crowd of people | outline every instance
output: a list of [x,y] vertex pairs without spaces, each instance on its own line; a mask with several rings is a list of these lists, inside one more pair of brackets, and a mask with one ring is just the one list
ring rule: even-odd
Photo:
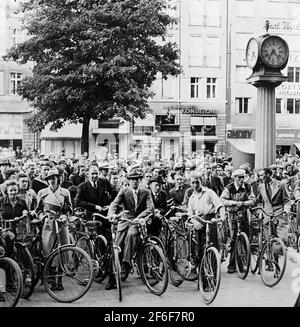
[[[287,154],[278,156],[274,165],[254,171],[248,163],[236,167],[231,157],[224,154],[200,154],[194,153],[181,157],[151,162],[147,157],[139,161],[132,159],[120,159],[117,154],[100,161],[85,154],[79,157],[66,157],[63,150],[56,156],[44,156],[37,153],[27,154],[20,153],[8,161],[0,163],[0,220],[11,219],[28,213],[34,214],[41,219],[48,213],[43,225],[42,239],[45,253],[49,253],[55,240],[53,217],[57,214],[64,218],[64,225],[61,231],[62,243],[69,243],[68,226],[68,219],[74,212],[74,208],[81,207],[86,209],[89,217],[96,212],[106,214],[112,223],[122,209],[127,210],[126,217],[130,219],[142,219],[153,213],[152,223],[148,227],[148,233],[158,236],[161,226],[160,217],[166,213],[168,206],[183,206],[189,215],[199,215],[210,220],[217,215],[223,219],[238,212],[243,211],[242,229],[249,236],[249,222],[248,207],[261,204],[268,213],[297,210],[292,201],[300,199],[300,157]],[[137,228],[123,221],[117,225],[117,242],[122,249],[122,281],[128,277],[136,245]],[[287,215],[283,215],[278,218],[277,234],[286,244],[288,235],[288,224]],[[236,226],[232,224],[231,251],[227,273],[235,273],[234,256],[234,246]],[[200,221],[195,221],[199,235],[199,247],[204,241],[204,230]],[[218,238],[217,231],[212,224],[211,239],[218,249]],[[111,275],[105,289],[114,289],[114,279]],[[110,228],[104,225],[100,233],[110,234]]]

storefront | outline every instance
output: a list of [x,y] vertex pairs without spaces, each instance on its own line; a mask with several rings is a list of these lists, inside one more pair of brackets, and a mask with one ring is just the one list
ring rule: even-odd
[[81,154],[81,148],[82,124],[65,124],[62,128],[55,132],[50,130],[50,125],[47,125],[41,133],[40,137],[41,143],[41,153],[47,156],[52,155],[58,155],[63,148],[67,157],[71,156],[74,154],[77,156]]

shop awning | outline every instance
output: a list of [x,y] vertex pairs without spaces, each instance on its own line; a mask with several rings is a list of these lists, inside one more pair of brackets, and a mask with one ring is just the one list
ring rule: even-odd
[[154,126],[154,119],[153,114],[147,114],[145,118],[145,119],[138,118],[134,118],[135,127],[136,126]]
[[50,125],[49,123],[41,133],[40,138],[43,139],[68,139],[66,138],[72,139],[76,139],[81,138],[82,134],[82,124],[67,124],[65,125],[60,129],[55,132],[50,130],[51,123]]
[[228,142],[232,145],[238,150],[242,152],[247,153],[254,154],[255,152],[255,141],[252,139],[228,139]]
[[204,117],[202,116],[197,117],[192,116],[191,119],[191,125],[198,126],[203,126],[204,124]]
[[213,124],[213,126],[217,125],[217,118],[215,117],[204,117],[204,125],[208,126],[212,126]]

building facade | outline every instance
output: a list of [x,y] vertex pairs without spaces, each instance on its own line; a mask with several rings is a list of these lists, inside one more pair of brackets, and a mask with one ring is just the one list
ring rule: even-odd
[[19,65],[13,62],[7,62],[2,60],[2,56],[6,54],[9,48],[24,40],[26,36],[25,32],[21,28],[20,14],[14,13],[18,6],[18,1],[10,0],[2,0],[0,3],[0,86],[0,147],[14,149],[18,146],[24,149],[33,149],[38,147],[38,140],[37,135],[29,131],[25,123],[25,119],[29,118],[32,114],[32,108],[17,95],[17,90],[22,79],[30,74],[31,65]]
[[232,64],[228,72],[228,89],[227,97],[229,105],[227,119],[226,131],[229,150],[240,155],[243,160],[253,162],[255,147],[255,127],[257,92],[256,88],[246,82],[252,71],[246,66],[245,51],[247,43],[250,38],[265,34],[265,23],[267,19],[270,24],[268,33],[278,35],[285,39],[289,45],[290,55],[287,67],[283,70],[283,74],[288,76],[288,80],[275,89],[276,99],[274,106],[276,113],[276,152],[282,154],[286,153],[299,154],[298,146],[300,142],[300,41],[300,0],[286,0],[228,0],[228,9],[229,23],[227,27],[228,40],[231,45],[231,50],[227,55]]

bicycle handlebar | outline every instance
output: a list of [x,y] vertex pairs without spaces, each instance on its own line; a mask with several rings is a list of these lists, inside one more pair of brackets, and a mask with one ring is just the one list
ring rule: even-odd
[[286,211],[282,211],[279,213],[275,215],[274,216],[274,212],[273,214],[268,214],[263,208],[259,207],[255,207],[251,209],[250,208],[251,212],[253,212],[259,210],[261,211],[267,216],[271,218],[276,218],[281,215],[284,214],[286,214]]
[[28,214],[26,214],[19,217],[16,217],[12,219],[5,219],[4,222],[9,222],[14,223],[12,222],[17,222],[28,217]]
[[188,221],[189,220],[193,218],[194,218],[198,219],[201,222],[205,224],[211,224],[216,223],[220,221],[222,221],[225,219],[221,218],[213,218],[210,220],[204,220],[201,216],[195,215],[188,217]]

